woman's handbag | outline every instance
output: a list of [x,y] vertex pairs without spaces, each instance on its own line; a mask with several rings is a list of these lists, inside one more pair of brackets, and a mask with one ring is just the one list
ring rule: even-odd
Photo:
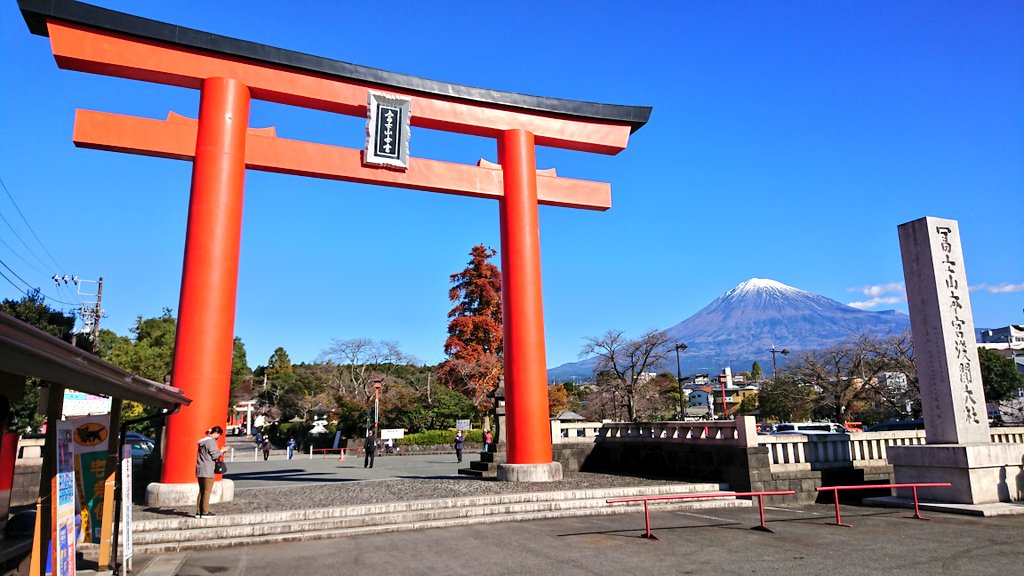
[[216,460],[215,463],[214,470],[215,474],[224,474],[227,472],[227,468],[226,463],[222,460]]

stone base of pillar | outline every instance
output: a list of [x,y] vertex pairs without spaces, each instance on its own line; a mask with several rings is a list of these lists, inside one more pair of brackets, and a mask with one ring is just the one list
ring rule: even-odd
[[[181,507],[188,506],[195,508],[199,492],[198,483],[186,484],[174,484],[152,483],[147,486],[146,495],[146,506],[160,508],[169,507]],[[232,501],[234,494],[234,484],[232,480],[223,479],[214,483],[213,489],[210,500],[210,504]]]
[[[888,461],[894,468],[895,483],[940,482],[949,482],[952,486],[941,488],[918,488],[919,499],[937,502],[968,504],[984,504],[1024,500],[1024,444],[1003,444],[978,443],[974,444],[941,444],[910,446],[892,446],[887,448]],[[898,496],[905,498],[913,496],[910,489],[898,490]]]
[[561,480],[563,476],[562,470],[562,466],[558,461],[545,464],[513,464],[503,463],[498,465],[497,470],[497,479],[500,481],[519,482],[547,482]]

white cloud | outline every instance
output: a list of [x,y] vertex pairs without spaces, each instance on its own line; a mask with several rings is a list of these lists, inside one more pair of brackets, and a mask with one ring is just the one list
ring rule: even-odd
[[905,285],[901,282],[895,282],[879,285],[873,285],[851,288],[848,289],[849,292],[859,292],[870,298],[863,301],[849,302],[847,305],[851,307],[863,310],[869,310],[882,305],[890,305],[899,303],[906,300],[905,293]]
[[869,310],[878,306],[895,304],[903,301],[904,298],[894,296],[884,297],[881,296],[872,298],[866,301],[852,302],[846,304],[851,307],[863,310]]
[[1004,293],[1012,293],[1024,291],[1024,283],[1014,284],[1008,283],[1004,283],[996,285],[991,285],[984,283],[969,287],[969,291],[984,291],[995,294]]
[[869,297],[875,298],[887,293],[896,292],[902,293],[906,290],[903,282],[895,282],[886,284],[866,286],[855,288],[849,288],[848,291],[853,292],[860,292]]

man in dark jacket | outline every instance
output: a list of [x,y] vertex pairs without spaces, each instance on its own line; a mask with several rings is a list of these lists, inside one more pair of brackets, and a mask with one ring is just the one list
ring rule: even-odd
[[365,455],[364,460],[364,468],[373,468],[374,459],[377,445],[373,429],[371,429],[367,431],[367,436],[364,443],[364,451]]

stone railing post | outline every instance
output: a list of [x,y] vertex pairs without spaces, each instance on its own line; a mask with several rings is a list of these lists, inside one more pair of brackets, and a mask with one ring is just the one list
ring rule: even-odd
[[743,416],[735,419],[737,434],[737,441],[740,446],[749,447],[756,447],[758,444],[757,436],[756,421],[753,416]]

